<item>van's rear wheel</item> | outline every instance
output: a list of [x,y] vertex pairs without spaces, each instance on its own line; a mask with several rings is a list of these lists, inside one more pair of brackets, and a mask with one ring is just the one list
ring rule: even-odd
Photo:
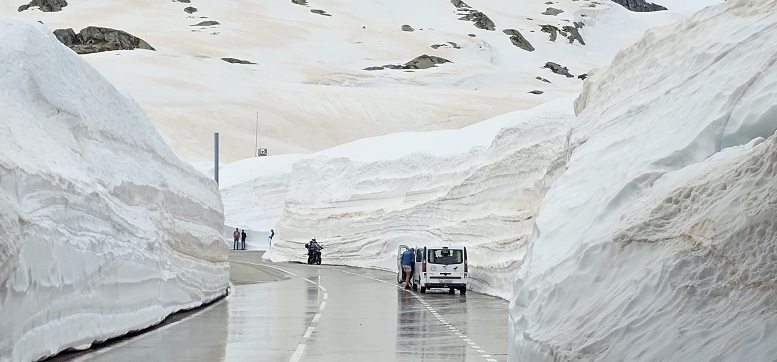
[[460,293],[461,295],[465,295],[466,293],[466,289],[467,291],[466,287],[462,287],[461,289],[460,287]]
[[418,289],[418,285],[414,283],[413,283],[412,287],[413,291],[417,291]]
[[420,293],[426,293],[427,288],[422,286],[421,288],[420,286]]
[[449,294],[454,294],[455,292],[454,288],[449,288]]

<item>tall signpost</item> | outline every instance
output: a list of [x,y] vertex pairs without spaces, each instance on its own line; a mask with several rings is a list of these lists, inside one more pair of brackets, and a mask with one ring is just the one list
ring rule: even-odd
[[219,182],[219,133],[217,132],[215,133],[214,134],[214,178],[218,185]]
[[254,147],[255,153],[256,151],[255,157],[258,157],[259,156],[258,151],[258,130],[259,116],[259,112],[257,112],[256,117],[255,137],[255,149]]

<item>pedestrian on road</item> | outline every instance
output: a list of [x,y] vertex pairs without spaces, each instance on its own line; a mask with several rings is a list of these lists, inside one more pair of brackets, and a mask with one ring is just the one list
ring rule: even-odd
[[271,232],[268,238],[268,240],[271,246],[272,242],[272,238],[273,238],[275,234],[273,229],[271,229]]
[[245,243],[247,235],[244,229],[243,229],[241,234],[242,244],[242,250],[246,250],[246,243]]
[[405,289],[410,289],[411,285],[412,271],[412,267],[414,260],[414,253],[413,249],[407,249],[402,255],[402,267],[403,271],[406,275],[405,280]]
[[238,244],[240,236],[241,236],[239,231],[237,227],[233,233],[234,242],[233,249],[234,250],[238,250]]

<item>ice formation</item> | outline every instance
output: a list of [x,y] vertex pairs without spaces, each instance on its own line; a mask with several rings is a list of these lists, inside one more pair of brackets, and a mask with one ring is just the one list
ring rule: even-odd
[[703,10],[681,24],[650,30],[641,41],[620,53],[609,68],[591,77],[577,102],[578,120],[570,141],[570,153],[565,172],[554,183],[542,203],[510,306],[511,332],[510,361],[767,361],[777,356],[777,315],[775,309],[777,274],[777,135],[777,57],[774,46],[777,42],[777,2],[737,0]]
[[214,183],[178,159],[167,146],[136,103],[121,94],[84,61],[57,41],[49,29],[36,23],[0,17],[0,197],[0,361],[36,360],[68,348],[81,348],[102,340],[157,323],[174,311],[200,305],[224,294],[228,281],[227,251],[221,240],[223,225],[222,205]]

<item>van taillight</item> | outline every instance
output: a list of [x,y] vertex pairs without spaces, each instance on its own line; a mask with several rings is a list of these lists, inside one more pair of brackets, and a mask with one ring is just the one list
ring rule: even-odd
[[422,272],[426,272],[427,270],[427,264],[425,260],[422,263]]
[[466,260],[464,263],[464,272],[468,272],[468,264]]

